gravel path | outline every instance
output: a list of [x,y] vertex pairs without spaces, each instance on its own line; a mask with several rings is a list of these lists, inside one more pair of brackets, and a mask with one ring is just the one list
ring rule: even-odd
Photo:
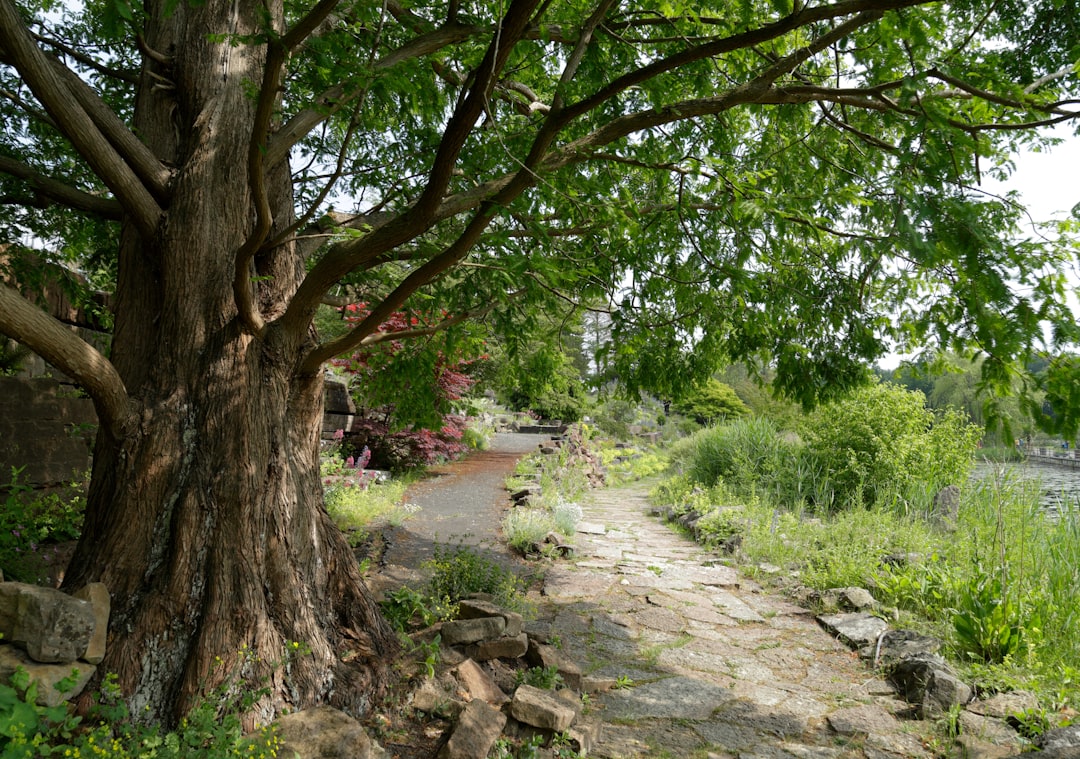
[[431,470],[430,476],[409,489],[404,500],[414,513],[400,525],[385,530],[382,537],[385,543],[379,575],[372,583],[377,587],[393,587],[420,580],[422,564],[433,557],[436,545],[446,546],[467,545],[480,554],[504,566],[520,568],[522,561],[507,550],[501,539],[501,520],[510,500],[504,484],[518,460],[548,440],[548,436],[514,433],[495,433],[488,449],[470,454],[465,460]]

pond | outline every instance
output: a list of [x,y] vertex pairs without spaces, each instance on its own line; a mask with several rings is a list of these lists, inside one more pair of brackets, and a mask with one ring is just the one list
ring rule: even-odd
[[1041,489],[1041,504],[1050,512],[1060,513],[1063,506],[1070,509],[1076,509],[1080,503],[1080,468],[1038,461],[1029,461],[1024,463],[1012,464],[1004,464],[977,462],[971,478],[976,481],[997,475],[1005,468],[1012,476],[1022,481],[1030,482]]

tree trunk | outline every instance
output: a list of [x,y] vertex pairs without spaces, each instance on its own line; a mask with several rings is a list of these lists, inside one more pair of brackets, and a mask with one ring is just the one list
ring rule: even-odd
[[[211,1],[179,5],[148,20],[147,44],[170,57],[170,69],[144,75],[135,114],[136,130],[159,157],[177,169],[163,223],[154,239],[144,239],[130,223],[123,230],[112,360],[139,410],[138,421],[119,438],[99,432],[83,535],[64,583],[71,588],[102,581],[114,596],[108,650],[100,672],[115,672],[135,714],[174,721],[208,689],[232,677],[257,688],[266,677],[268,692],[253,714],[263,722],[285,707],[296,709],[323,701],[361,713],[385,684],[398,641],[363,584],[351,549],[324,510],[317,462],[322,412],[322,376],[302,376],[296,371],[308,335],[288,335],[273,326],[259,339],[241,329],[232,287],[236,254],[252,228],[255,214],[246,163],[255,106],[242,83],[261,81],[262,48],[207,34],[212,29],[248,36],[259,31],[264,11],[280,18],[280,4]],[[283,311],[305,272],[294,244],[286,242],[260,254],[251,267],[260,310],[269,322]],[[275,235],[294,221],[288,165],[284,162],[267,172]],[[175,92],[154,85],[165,73],[179,85]]]

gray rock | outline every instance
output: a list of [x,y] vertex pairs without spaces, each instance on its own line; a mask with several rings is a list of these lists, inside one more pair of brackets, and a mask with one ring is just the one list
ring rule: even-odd
[[95,629],[94,611],[90,602],[79,599],[55,589],[19,583],[0,583],[0,631],[4,640],[24,648],[33,660],[44,663],[70,662],[84,656]]
[[544,668],[554,668],[561,675],[566,686],[578,692],[582,691],[582,670],[577,664],[561,654],[558,650],[551,646],[530,639],[527,652],[525,656],[526,660],[531,666]]
[[468,659],[453,670],[454,675],[470,701],[479,698],[496,707],[500,706],[510,700],[509,698],[486,671],[481,668],[474,660]]
[[494,659],[514,659],[525,655],[528,647],[528,638],[526,632],[513,637],[501,637],[490,640],[485,640],[468,646],[465,651],[468,656],[478,661],[486,661]]
[[831,728],[837,733],[844,736],[865,735],[872,735],[895,731],[899,728],[899,722],[894,716],[878,706],[864,705],[839,709],[827,716],[827,720]]
[[688,677],[670,677],[662,680],[604,694],[605,716],[609,718],[636,719],[654,718],[659,719],[682,719],[701,720],[708,719],[716,709],[732,701],[736,697],[732,690],[697,679]]
[[958,679],[941,657],[934,654],[925,654],[904,659],[896,665],[890,675],[890,679],[908,702],[914,704],[923,718],[931,718],[940,716],[948,712],[954,706],[966,704],[973,697],[971,688]]
[[876,650],[876,664],[888,666],[907,658],[924,654],[934,654],[941,649],[942,643],[939,639],[921,634],[908,630],[888,630],[881,637],[880,642]]
[[384,759],[387,755],[386,751],[369,737],[361,725],[347,714],[331,707],[322,706],[293,713],[280,718],[276,722],[279,737],[284,741],[277,755],[291,757],[295,755],[300,759]]
[[877,601],[869,591],[863,588],[855,587],[829,589],[821,593],[821,600],[828,606],[837,608],[846,611],[863,611],[877,607]]
[[961,734],[966,734],[991,743],[1002,746],[1011,746],[1018,754],[1022,744],[1022,740],[1017,732],[1002,720],[981,715],[965,710],[958,715],[958,722]]
[[506,621],[500,616],[471,619],[462,619],[445,622],[441,629],[441,641],[447,645],[460,645],[498,638],[502,635],[506,627]]
[[937,526],[948,529],[954,529],[958,517],[961,494],[960,489],[957,485],[950,485],[943,487],[933,498],[932,520]]
[[[64,663],[40,663],[31,659],[27,653],[10,645],[0,645],[0,682],[9,682],[16,669],[21,667],[37,687],[36,703],[42,706],[56,706],[79,695],[84,689],[96,670],[94,665],[77,661]],[[56,688],[60,682],[72,676],[76,678],[71,688],[62,692]]]
[[1044,752],[1076,749],[1080,752],[1080,724],[1074,724],[1069,726],[1048,730],[1041,735],[1038,740],[1038,745]]
[[72,594],[75,598],[89,602],[92,608],[95,622],[94,631],[86,650],[80,658],[92,664],[98,664],[103,660],[106,650],[108,624],[111,608],[111,600],[106,586],[102,583],[91,583],[76,591]]
[[415,689],[410,696],[410,704],[416,710],[441,716],[456,717],[464,708],[465,704],[457,698],[457,694],[452,682],[446,682],[429,677],[424,679]]
[[514,693],[510,706],[510,713],[517,721],[540,728],[560,732],[566,731],[577,717],[575,709],[564,703],[552,693],[529,685],[521,685]]
[[467,705],[454,729],[450,738],[437,755],[437,759],[485,759],[506,725],[507,717],[501,712],[480,699],[475,699]]
[[818,622],[831,634],[853,648],[857,649],[876,644],[879,636],[888,629],[887,623],[879,618],[866,613],[854,612],[829,615],[822,615],[817,618]]
[[[1017,755],[1017,751],[1007,746],[1000,746],[970,734],[961,734],[956,741],[956,745],[959,750],[959,755],[965,759],[1006,759]],[[1035,756],[1032,754],[1024,754],[1025,757]]]
[[506,625],[501,635],[514,637],[522,633],[523,623],[523,616],[519,613],[505,610],[490,602],[482,599],[475,598],[473,599],[463,599],[459,603],[458,619],[475,619],[487,617],[502,617]]
[[1038,698],[1032,693],[1025,691],[1013,691],[1009,692],[998,693],[988,698],[974,701],[967,706],[967,710],[976,714],[999,719],[1005,719],[1016,716],[1035,709],[1039,706]]

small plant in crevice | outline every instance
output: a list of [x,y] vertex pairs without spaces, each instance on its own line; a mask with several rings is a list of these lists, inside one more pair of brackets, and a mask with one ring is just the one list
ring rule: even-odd
[[556,667],[541,667],[537,666],[524,670],[519,670],[514,677],[517,685],[526,685],[547,690],[556,690],[564,686],[563,678]]

